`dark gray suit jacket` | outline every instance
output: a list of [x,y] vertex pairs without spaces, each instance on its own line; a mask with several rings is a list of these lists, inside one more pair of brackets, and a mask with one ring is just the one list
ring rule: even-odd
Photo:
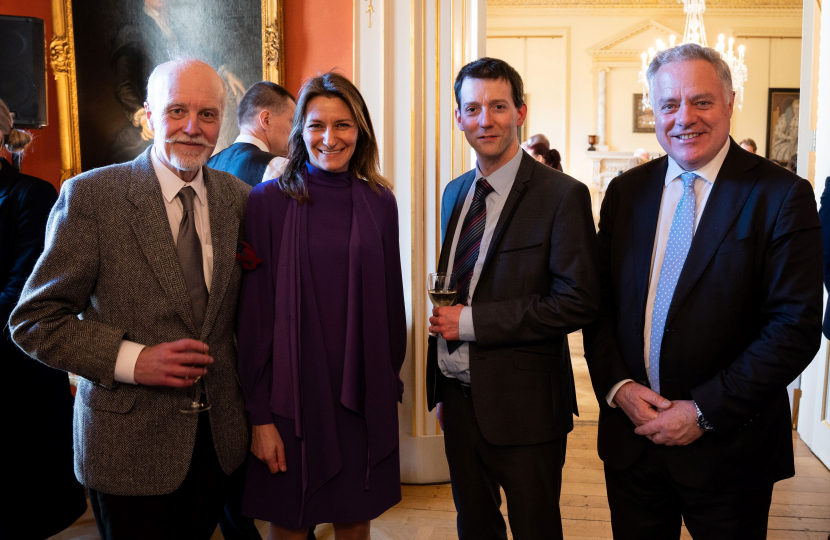
[[74,412],[75,475],[88,487],[110,494],[137,496],[174,492],[187,474],[195,439],[198,415],[183,415],[178,409],[189,400],[187,389],[120,384],[113,379],[119,344],[124,339],[149,346],[191,337],[206,342],[215,361],[203,379],[212,408],[209,413],[218,461],[226,474],[235,470],[246,458],[249,437],[236,365],[235,321],[242,270],[234,258],[241,237],[249,187],[233,176],[204,167],[214,259],[210,296],[201,335],[197,334],[160,187],[149,154],[151,147],[133,161],[90,171],[65,182],[49,220],[44,251],[24,289],[10,321],[14,341],[32,357],[52,367],[81,375]]
[[[477,341],[470,343],[470,367],[473,401],[477,419],[484,436],[491,444],[502,445],[536,444],[560,438],[573,429],[573,414],[577,412],[567,335],[591,322],[597,313],[600,296],[597,245],[587,185],[539,163],[524,153],[516,178],[500,216],[472,300],[473,323]],[[438,271],[446,271],[452,241],[466,195],[475,177],[474,169],[454,180],[445,189],[442,204],[442,229],[444,237]],[[448,381],[438,368],[436,338],[430,338],[427,363],[427,390],[430,409],[443,400],[442,395]]]

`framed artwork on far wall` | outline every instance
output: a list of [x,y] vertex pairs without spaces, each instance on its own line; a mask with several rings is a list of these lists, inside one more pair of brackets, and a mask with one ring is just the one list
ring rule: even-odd
[[770,88],[768,100],[767,129],[767,142],[766,157],[786,166],[792,157],[797,153],[798,143],[799,113],[800,88]]
[[655,124],[653,112],[649,104],[643,102],[643,94],[633,94],[633,133],[655,133]]
[[147,79],[156,65],[177,57],[191,57],[206,61],[216,69],[225,83],[228,98],[217,150],[230,145],[238,133],[236,113],[241,96],[250,85],[263,79],[281,84],[284,76],[283,31],[283,0],[95,0],[52,0],[54,38],[50,46],[50,57],[56,80],[61,146],[61,181],[93,168],[132,160],[152,143],[152,134],[144,113]]

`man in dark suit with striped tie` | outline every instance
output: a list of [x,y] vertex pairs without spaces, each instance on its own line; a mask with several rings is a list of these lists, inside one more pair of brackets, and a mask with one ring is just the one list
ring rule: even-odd
[[511,530],[516,540],[562,539],[559,498],[567,435],[572,429],[576,404],[567,335],[592,321],[598,309],[599,291],[596,242],[588,187],[566,175],[539,163],[520,149],[516,128],[524,122],[526,113],[521,76],[504,61],[484,57],[463,67],[455,81],[456,122],[475,151],[478,167],[452,181],[444,192],[442,204],[442,231],[444,235],[438,271],[455,274],[459,292],[455,306],[434,308],[429,329],[440,337],[430,339],[427,368],[427,390],[430,409],[436,406],[444,431],[460,540],[507,540],[506,526],[500,511],[500,486],[505,489]]

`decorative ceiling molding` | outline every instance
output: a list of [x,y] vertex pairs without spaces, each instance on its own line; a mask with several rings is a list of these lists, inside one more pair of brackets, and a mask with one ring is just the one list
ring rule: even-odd
[[731,28],[734,38],[802,38],[802,29],[799,27],[735,27]]
[[674,35],[681,39],[683,33],[675,30],[653,20],[649,20],[629,28],[595,45],[587,50],[594,62],[613,61],[624,61],[641,62],[642,49],[616,49],[614,48],[633,38],[650,31],[656,31],[664,36],[667,42],[670,36]]
[[[569,8],[578,7],[593,8],[597,7],[648,8],[670,7],[677,9],[679,0],[545,0],[487,0],[488,7],[546,7]],[[802,0],[710,0],[707,4],[707,9],[717,10],[722,9],[733,9],[737,8],[750,10],[765,9],[802,9]]]

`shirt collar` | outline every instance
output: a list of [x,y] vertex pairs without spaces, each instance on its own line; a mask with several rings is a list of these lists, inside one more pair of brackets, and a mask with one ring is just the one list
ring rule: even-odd
[[200,167],[194,179],[190,183],[185,182],[162,163],[162,161],[158,158],[155,144],[150,153],[155,173],[160,184],[163,196],[168,203],[172,203],[176,197],[181,188],[187,185],[191,186],[194,190],[197,198],[203,207],[206,203],[206,188],[204,183],[202,167]]
[[[699,168],[690,172],[694,172],[698,177],[702,178],[711,184],[713,184],[722,166],[730,147],[731,140],[728,136],[725,144],[715,157],[711,161]],[[665,186],[668,186],[673,181],[686,171],[669,155],[669,162],[665,180]]]
[[246,134],[241,134],[235,139],[234,144],[239,143],[246,143],[254,145],[262,151],[268,153],[270,153],[268,146],[260,139],[254,136]]
[[[518,172],[524,152],[520,147],[513,158],[500,168],[486,177],[488,182],[499,196],[512,185]],[[476,182],[481,178],[485,178],[477,164],[475,180]]]

